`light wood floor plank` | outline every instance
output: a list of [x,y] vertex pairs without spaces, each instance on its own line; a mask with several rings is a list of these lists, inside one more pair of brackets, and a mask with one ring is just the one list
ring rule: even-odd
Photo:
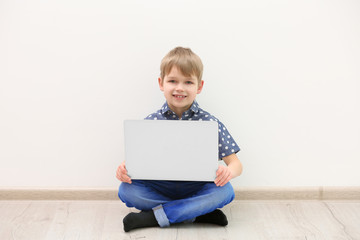
[[177,227],[173,227],[166,228],[160,229],[162,228],[156,228],[140,229],[132,231],[126,234],[130,235],[130,239],[136,239],[143,240],[141,239],[168,240],[174,240],[178,239],[179,240],[181,238],[176,238],[177,234]]
[[230,239],[236,239],[235,236],[239,236],[239,239],[304,239],[302,232],[293,223],[291,214],[288,210],[290,204],[286,202],[282,203],[274,202],[239,202],[231,206],[231,212],[232,220],[229,224],[228,229]]
[[176,239],[190,240],[197,239],[207,239],[211,240],[228,239],[228,235],[227,231],[225,227],[217,226],[206,224],[182,224],[177,227],[178,232],[177,233]]
[[47,239],[101,239],[101,235],[103,234],[103,230],[108,207],[108,203],[92,201],[70,201],[66,202],[59,202],[57,206],[56,212],[53,223],[46,238]]
[[4,202],[6,203],[0,203],[0,239],[13,239],[15,226],[16,222],[19,217],[23,216],[24,212],[29,208],[30,203],[26,202],[22,204],[18,204],[9,202]]
[[344,233],[350,239],[360,239],[360,230],[359,232],[360,224],[360,202],[345,202],[331,201],[327,201],[323,203],[325,204],[325,205],[328,209],[330,213],[334,218],[336,222],[338,222]]
[[104,222],[104,226],[102,235],[100,239],[105,240],[120,240],[118,239],[126,240],[131,239],[131,235],[124,232],[123,229],[123,225],[122,221],[123,219],[131,210],[126,207],[121,203],[117,201],[104,201],[103,205],[104,204],[108,205],[106,212]]
[[235,201],[222,209],[229,219],[229,225],[225,227],[203,224],[178,224],[164,229],[158,228],[138,229],[126,234],[123,230],[122,218],[132,211],[137,212],[137,210],[129,209],[119,201],[0,201],[0,239],[34,239],[39,240],[46,239],[50,240],[65,239],[100,239],[107,240],[116,239],[127,240],[131,239],[180,240],[195,240],[199,239],[216,240],[222,239],[271,240],[313,239],[322,240],[360,239],[360,201],[253,201],[247,200],[245,201]]
[[[319,201],[304,201],[282,202],[253,202],[239,202],[231,207],[232,220],[227,228],[232,240],[234,236],[240,236],[244,239],[322,239],[326,240],[331,239],[357,239],[345,232],[342,226],[333,216],[323,202]],[[348,224],[360,226],[360,221],[355,218],[355,221]],[[359,230],[351,229],[354,231],[353,236],[358,236]]]
[[46,234],[49,227],[52,224],[55,212],[55,207],[56,203],[51,202],[46,204],[39,202],[8,202],[2,205],[0,210],[0,214],[2,218],[0,221],[0,229],[2,229],[0,232],[1,239],[45,239]]

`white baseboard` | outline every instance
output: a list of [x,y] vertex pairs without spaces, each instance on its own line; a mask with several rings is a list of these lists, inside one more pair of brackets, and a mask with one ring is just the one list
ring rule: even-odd
[[111,188],[0,188],[0,200],[118,200],[117,189]]
[[[360,200],[360,186],[358,187],[234,187],[236,196],[235,200]],[[0,200],[118,200],[117,189],[111,188],[0,188]]]
[[352,187],[345,186],[341,187],[323,186],[325,187],[235,187],[236,197],[237,200],[360,200],[360,186]]

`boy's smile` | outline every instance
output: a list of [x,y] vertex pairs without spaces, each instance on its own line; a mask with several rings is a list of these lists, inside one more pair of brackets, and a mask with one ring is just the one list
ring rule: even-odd
[[199,82],[197,78],[193,75],[189,77],[184,76],[178,68],[175,65],[171,70],[169,74],[165,75],[164,79],[159,78],[159,86],[162,92],[163,91],[169,107],[173,111],[181,118],[182,114],[183,113],[190,108],[197,95],[201,92],[203,85],[203,81]]

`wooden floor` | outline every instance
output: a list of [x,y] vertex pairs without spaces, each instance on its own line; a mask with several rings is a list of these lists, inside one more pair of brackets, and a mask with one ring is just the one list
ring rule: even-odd
[[57,239],[113,239],[122,240],[129,239],[180,240],[187,239],[191,240],[232,239],[240,240],[265,239],[283,240],[300,239],[333,240],[350,239],[360,239],[360,201],[235,201],[223,209],[229,220],[229,225],[224,227],[202,224],[180,224],[163,229],[159,228],[154,228],[135,230],[129,233],[123,231],[122,219],[130,210],[119,201],[0,201],[0,240],[15,239],[37,240],[46,239],[52,240]]

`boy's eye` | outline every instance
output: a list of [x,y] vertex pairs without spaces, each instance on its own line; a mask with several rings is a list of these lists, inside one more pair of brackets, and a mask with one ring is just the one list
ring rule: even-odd
[[168,80],[168,82],[173,83],[175,83],[175,80]]
[[193,82],[191,81],[187,81],[186,84],[193,84]]

